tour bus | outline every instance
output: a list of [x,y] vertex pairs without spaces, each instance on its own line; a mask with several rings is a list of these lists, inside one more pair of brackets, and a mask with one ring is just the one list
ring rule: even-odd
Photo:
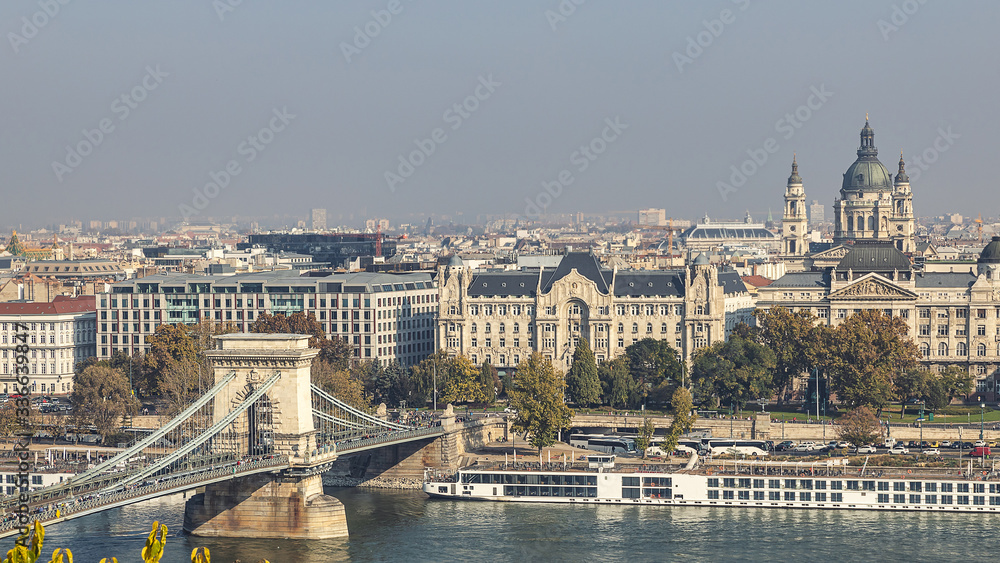
[[712,455],[729,454],[734,454],[752,456],[762,456],[769,455],[770,451],[769,445],[766,441],[758,440],[722,439],[708,439],[703,441],[703,445]]
[[636,447],[635,440],[628,438],[610,436],[612,437],[595,438],[588,440],[587,450],[588,449],[608,454],[636,453]]

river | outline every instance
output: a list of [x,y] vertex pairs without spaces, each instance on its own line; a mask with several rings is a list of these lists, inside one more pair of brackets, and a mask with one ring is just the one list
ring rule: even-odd
[[[180,494],[55,525],[47,530],[44,553],[46,562],[55,547],[72,547],[77,563],[96,563],[102,557],[117,556],[120,562],[136,561],[154,519],[165,523],[171,528],[163,563],[187,563],[194,546],[209,546],[215,563],[255,563],[265,557],[273,563],[311,563],[387,561],[482,561],[523,563],[527,561],[824,561],[925,561],[957,558],[966,561],[993,559],[1000,548],[1000,540],[989,532],[998,522],[998,515],[734,508],[551,505],[431,500],[420,492],[355,489],[327,489],[345,504],[351,536],[348,540],[309,541],[195,538],[180,533],[184,500]],[[8,538],[3,544],[4,554],[14,540]]]

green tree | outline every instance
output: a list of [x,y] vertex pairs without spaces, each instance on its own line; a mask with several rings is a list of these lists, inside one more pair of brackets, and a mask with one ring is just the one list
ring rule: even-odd
[[599,404],[601,399],[601,386],[598,374],[598,369],[594,355],[586,339],[581,339],[575,350],[571,367],[566,375],[567,391],[567,396],[575,405],[588,407]]
[[127,375],[116,369],[102,365],[91,365],[75,376],[72,398],[74,405],[74,417],[78,426],[93,425],[104,440],[113,433],[124,415],[133,415],[138,411],[139,403],[128,387]]
[[666,452],[673,451],[676,447],[681,436],[691,431],[698,416],[694,413],[693,398],[691,392],[687,389],[683,387],[678,387],[674,392],[671,401],[671,408],[673,417],[665,439],[661,447]]
[[774,307],[769,310],[754,310],[757,324],[756,330],[748,329],[740,331],[773,351],[775,356],[775,366],[772,383],[778,392],[778,403],[782,404],[792,381],[801,374],[809,371],[820,362],[823,349],[823,334],[826,329],[825,325],[817,325],[817,319],[811,312],[804,310],[793,312],[783,307]]
[[897,376],[894,381],[896,393],[901,405],[900,418],[905,416],[907,402],[916,399],[924,400],[930,394],[932,381],[935,377],[924,369],[916,367],[904,371]]
[[638,385],[631,375],[624,357],[619,357],[612,360],[602,363],[598,370],[607,404],[615,408],[629,408],[629,400],[638,396],[637,389]]
[[513,425],[513,431],[530,435],[530,443],[541,452],[541,448],[551,445],[556,441],[558,432],[569,427],[572,421],[573,411],[564,404],[565,382],[563,376],[554,369],[551,363],[536,351],[518,366],[512,388],[509,392],[511,405],[517,412]]
[[948,366],[942,373],[938,374],[928,371],[926,391],[924,396],[925,406],[932,410],[936,410],[946,407],[954,398],[966,396],[973,390],[974,378],[967,370],[957,366]]
[[860,405],[838,419],[837,433],[839,438],[856,446],[875,443],[881,436],[882,428],[879,420],[874,412],[867,405]]
[[439,400],[441,399],[443,390],[446,388],[453,361],[444,350],[438,350],[423,360],[417,366],[412,366],[410,374],[413,406],[419,407],[433,401],[433,395],[435,387],[435,380]]
[[497,370],[488,362],[484,361],[479,368],[478,374],[479,380],[479,384],[483,394],[484,400],[485,405],[492,405],[495,403],[498,393],[502,386]]
[[831,387],[842,401],[851,407],[867,405],[877,409],[876,417],[896,394],[895,381],[899,375],[916,366],[920,354],[916,346],[907,336],[908,327],[905,321],[898,317],[890,317],[877,310],[864,310],[853,315],[835,329],[829,342],[828,365]]
[[655,428],[651,420],[644,417],[642,422],[639,427],[636,438],[636,448],[641,451],[644,460],[646,456],[646,451],[651,444]]
[[718,397],[722,403],[742,408],[750,401],[769,396],[773,393],[772,375],[776,365],[775,354],[763,345],[731,335],[729,340],[716,343],[708,347],[696,351],[692,366],[692,383],[704,393],[710,393]]
[[632,402],[637,406],[644,403],[648,397],[652,397],[654,401],[665,402],[669,397],[675,387],[681,384],[684,373],[684,366],[679,360],[677,351],[665,340],[658,340],[651,338],[645,338],[625,348],[625,356],[629,370],[636,383],[636,387],[639,397]]
[[466,356],[457,356],[449,361],[449,375],[442,400],[447,403],[482,403],[486,401],[486,396],[476,368]]
[[329,362],[316,358],[313,362],[311,368],[311,381],[320,388],[353,407],[363,411],[370,411],[370,403],[365,397],[363,382],[355,378],[349,370],[340,368]]

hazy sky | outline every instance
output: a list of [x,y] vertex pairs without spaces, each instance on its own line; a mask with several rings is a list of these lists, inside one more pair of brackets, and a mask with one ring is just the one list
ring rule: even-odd
[[[736,217],[779,210],[793,152],[797,152],[807,197],[831,206],[856,149],[868,111],[882,162],[894,173],[900,150],[907,156],[917,215],[957,212],[997,216],[996,159],[1000,3],[880,0],[823,2],[724,0],[692,2],[583,0],[503,1],[392,0],[339,1],[167,0],[154,1],[4,0],[0,5],[3,118],[0,139],[3,192],[0,225],[59,223],[71,219],[146,217],[300,214],[325,206],[333,223],[338,215],[416,217],[431,213],[503,213],[512,215],[663,208],[673,217]],[[213,175],[228,186],[207,186]]]

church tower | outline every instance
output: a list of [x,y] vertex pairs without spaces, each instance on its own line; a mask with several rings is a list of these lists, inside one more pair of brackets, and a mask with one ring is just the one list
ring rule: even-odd
[[802,180],[798,172],[797,159],[793,155],[792,172],[788,179],[785,195],[785,203],[782,224],[782,254],[788,256],[802,256],[808,252],[807,228],[806,199],[802,184]]
[[892,196],[892,213],[890,219],[890,235],[896,248],[905,253],[911,253],[916,250],[914,232],[915,225],[912,207],[912,194],[909,183],[909,179],[906,173],[903,157],[901,152],[898,171],[894,181],[894,188]]

